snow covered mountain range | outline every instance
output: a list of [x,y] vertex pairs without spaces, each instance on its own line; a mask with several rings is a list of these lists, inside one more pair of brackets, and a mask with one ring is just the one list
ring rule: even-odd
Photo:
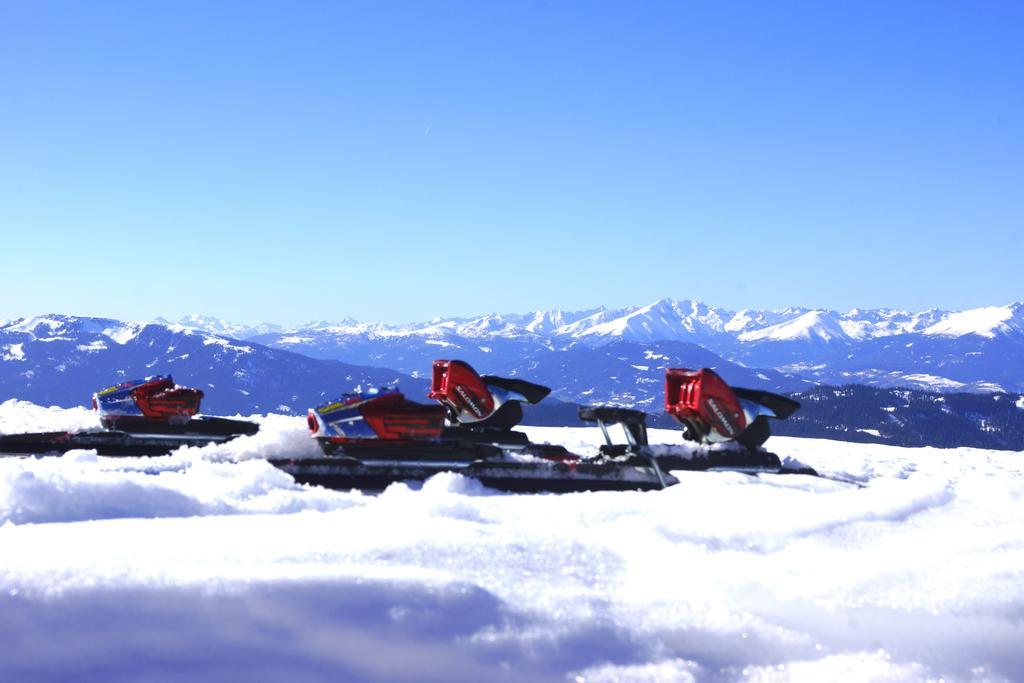
[[[249,329],[243,338],[315,357],[390,368],[409,373],[424,371],[426,358],[452,354],[495,368],[532,367],[535,363],[558,365],[553,359],[581,355],[611,356],[636,369],[666,367],[660,360],[693,364],[682,350],[663,360],[665,344],[696,346],[739,366],[772,370],[782,375],[764,380],[779,390],[814,383],[901,386],[938,391],[1024,391],[1024,303],[953,312],[936,310],[909,312],[888,309],[837,311],[801,308],[732,311],[693,301],[663,299],[648,305],[617,310],[601,309],[573,312],[551,311],[454,319],[434,319],[424,323],[395,325],[344,320],[337,323],[317,322],[286,330]],[[600,387],[579,387],[577,392],[565,386],[567,397],[601,392]]]
[[[483,372],[522,377],[553,387],[553,398],[576,403],[615,403],[656,411],[660,405],[664,367],[714,367],[731,383],[783,392],[803,391],[817,384],[859,384],[944,391],[1024,391],[1024,305],[1018,303],[959,312],[933,311],[855,310],[846,313],[802,308],[731,311],[696,302],[664,299],[649,305],[617,310],[600,309],[576,312],[544,311],[514,315],[489,315],[468,319],[436,319],[420,324],[394,325],[345,319],[338,323],[316,322],[290,329],[268,324],[251,327],[202,316],[190,316],[177,323],[146,323],[52,315],[0,323],[0,399],[13,397],[66,406],[85,401],[91,391],[122,377],[171,372],[180,381],[208,389],[209,410],[232,411],[304,410],[308,406],[358,386],[401,383],[411,397],[420,398],[433,358],[463,358]],[[83,396],[69,401],[70,386]]]
[[265,324],[254,328],[244,328],[211,318],[191,316],[180,323],[215,332],[233,329],[250,338],[262,334],[278,334],[283,337],[331,334],[339,336],[407,337],[418,336],[435,337],[452,336],[470,339],[544,339],[601,344],[613,339],[644,343],[665,340],[700,342],[729,338],[741,343],[769,341],[788,341],[851,342],[913,334],[954,338],[969,335],[992,338],[1001,334],[1024,334],[1024,304],[1020,303],[953,312],[934,309],[922,312],[908,312],[889,309],[862,310],[854,309],[846,313],[797,307],[780,310],[751,310],[733,311],[690,300],[662,299],[648,305],[615,310],[600,308],[575,312],[539,311],[523,314],[491,314],[473,318],[433,319],[427,322],[398,325],[383,323],[363,323],[347,318],[337,323],[313,322],[288,330]]

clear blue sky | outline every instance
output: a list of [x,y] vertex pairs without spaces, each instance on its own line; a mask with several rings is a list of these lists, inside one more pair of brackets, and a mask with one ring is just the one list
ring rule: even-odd
[[245,322],[354,318],[397,322],[446,315],[643,304],[668,295],[736,308],[799,305],[830,307],[966,308],[1024,299],[1024,2],[519,2],[3,2],[0,13],[0,319],[49,311],[140,319],[201,312]]

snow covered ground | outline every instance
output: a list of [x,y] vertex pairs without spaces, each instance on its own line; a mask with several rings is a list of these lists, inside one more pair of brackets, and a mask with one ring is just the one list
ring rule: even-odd
[[[316,455],[301,418],[269,416],[260,434],[219,447],[183,450],[162,458],[118,460],[78,451],[59,458],[0,460],[0,681],[716,681],[1024,681],[1024,453],[904,448],[776,437],[767,445],[831,474],[864,483],[864,487],[801,476],[749,476],[731,473],[679,473],[680,485],[659,492],[521,496],[496,493],[456,474],[439,475],[420,486],[396,485],[376,496],[299,486],[259,458],[271,454]],[[0,405],[0,433],[90,425],[89,412],[53,410],[12,401]],[[592,449],[600,434],[590,429],[529,428],[532,438]],[[679,434],[652,429],[652,441],[676,441]]]

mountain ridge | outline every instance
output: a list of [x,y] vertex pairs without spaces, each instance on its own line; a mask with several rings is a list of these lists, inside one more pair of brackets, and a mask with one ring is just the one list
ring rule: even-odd
[[[699,345],[728,362],[799,376],[818,384],[858,383],[886,387],[904,386],[922,390],[991,392],[1024,390],[1024,334],[1024,305],[1018,303],[957,311],[903,311],[889,308],[849,310],[845,313],[796,306],[775,310],[744,309],[737,312],[691,300],[661,299],[645,306],[571,312],[539,311],[523,314],[490,314],[473,318],[435,318],[426,323],[397,324],[356,322],[256,335],[252,339],[276,348],[289,349],[316,356],[372,365],[387,361],[402,372],[414,372],[412,367],[402,365],[404,355],[415,356],[432,346],[431,353],[452,354],[484,348],[504,349],[489,357],[500,367],[515,366],[522,360],[587,346],[599,355],[601,347],[623,341],[648,346],[664,342],[681,342]],[[643,357],[637,356],[633,364],[644,365]]]
[[379,321],[358,321],[348,316],[335,322],[319,321],[289,327],[275,324],[241,325],[209,316],[193,314],[175,323],[222,335],[230,331],[239,338],[268,334],[291,334],[314,331],[342,334],[375,334],[379,336],[441,335],[453,333],[470,338],[486,338],[494,336],[541,336],[572,340],[597,340],[618,337],[640,342],[691,340],[695,337],[729,335],[749,341],[779,339],[764,331],[812,315],[824,323],[833,323],[827,331],[829,338],[848,338],[858,340],[915,333],[940,336],[1024,334],[1024,303],[1014,302],[1000,306],[987,306],[957,311],[932,308],[925,311],[910,311],[888,308],[854,308],[844,313],[831,309],[793,306],[781,309],[743,309],[736,311],[691,299],[663,298],[649,304],[615,309],[602,307],[573,311],[559,309],[537,310],[524,313],[489,313],[477,316],[435,317],[426,321],[398,324]]

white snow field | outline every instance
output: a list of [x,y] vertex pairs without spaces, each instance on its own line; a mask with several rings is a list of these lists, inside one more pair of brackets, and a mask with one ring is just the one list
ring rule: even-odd
[[[903,448],[775,437],[771,449],[863,486],[803,476],[750,476],[733,473],[679,473],[680,484],[659,492],[514,495],[497,493],[457,474],[438,475],[422,485],[394,485],[378,496],[303,487],[259,458],[268,455],[317,456],[302,419],[269,415],[260,434],[219,447],[183,450],[162,458],[114,459],[77,451],[58,458],[0,458],[0,681],[796,681],[1024,681],[1024,453]],[[0,432],[86,426],[88,411],[47,409],[11,400],[0,405]],[[592,449],[600,433],[590,429],[528,428],[532,438]],[[652,430],[652,441],[677,441],[678,433]]]

